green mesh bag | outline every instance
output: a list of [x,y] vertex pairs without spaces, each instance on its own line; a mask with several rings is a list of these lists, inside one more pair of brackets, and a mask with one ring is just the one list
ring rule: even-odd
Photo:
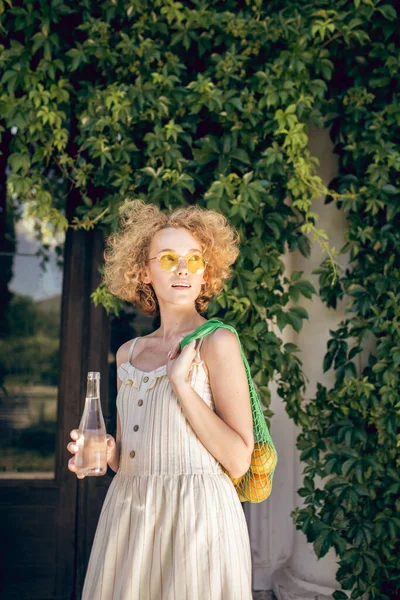
[[211,333],[217,328],[222,327],[229,329],[234,332],[239,342],[240,349],[248,380],[253,421],[254,445],[250,468],[242,477],[236,479],[230,476],[226,469],[221,465],[224,471],[231,479],[242,502],[258,503],[266,499],[271,493],[273,476],[277,462],[277,453],[268,429],[259,399],[252,379],[248,362],[244,354],[238,334],[234,327],[223,323],[220,319],[212,318],[181,340],[180,345],[181,349],[186,345],[195,340]]

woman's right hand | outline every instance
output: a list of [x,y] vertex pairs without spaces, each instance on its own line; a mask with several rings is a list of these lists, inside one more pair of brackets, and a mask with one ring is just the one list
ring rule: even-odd
[[[74,429],[70,432],[70,436],[73,441],[68,443],[67,449],[70,453],[74,455],[68,462],[68,469],[75,473],[76,471],[75,458],[75,454],[80,451],[78,445],[74,443],[79,439],[80,435],[78,429]],[[106,434],[107,446],[107,464],[110,465],[110,463],[114,462],[117,450],[115,438],[109,434]],[[82,479],[86,476],[84,475],[77,475],[77,478]]]
[[[79,450],[79,446],[73,442],[78,440],[80,436],[78,429],[74,429],[70,432],[70,436],[73,441],[68,443],[67,449],[70,453],[74,455],[73,457],[69,459],[68,464],[68,469],[75,473],[76,471],[75,459],[75,455]],[[77,478],[82,479],[86,476],[84,475],[77,475]]]

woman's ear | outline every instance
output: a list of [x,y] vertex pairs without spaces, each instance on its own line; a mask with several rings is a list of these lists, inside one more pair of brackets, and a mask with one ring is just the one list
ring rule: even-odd
[[144,284],[149,284],[151,283],[151,279],[149,273],[148,267],[144,267],[143,272],[142,280]]

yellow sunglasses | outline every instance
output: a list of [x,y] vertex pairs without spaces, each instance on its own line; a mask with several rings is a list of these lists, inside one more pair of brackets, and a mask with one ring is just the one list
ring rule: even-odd
[[199,251],[189,251],[185,256],[180,256],[173,251],[162,251],[155,257],[149,258],[149,260],[157,260],[163,270],[171,272],[176,270],[179,265],[179,259],[182,257],[188,270],[193,274],[201,274],[204,272],[207,262]]

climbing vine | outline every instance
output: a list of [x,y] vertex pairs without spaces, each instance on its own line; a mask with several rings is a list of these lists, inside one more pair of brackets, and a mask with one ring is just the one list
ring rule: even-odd
[[[101,227],[106,235],[118,226],[118,207],[126,199],[138,196],[167,210],[188,202],[222,211],[239,230],[242,248],[230,282],[209,308],[208,316],[219,316],[237,327],[268,417],[269,381],[278,373],[278,390],[289,414],[302,429],[298,442],[307,465],[303,490],[307,506],[293,515],[320,557],[333,545],[339,557],[338,582],[356,598],[366,591],[376,598],[392,585],[394,558],[383,559],[379,552],[391,553],[394,542],[378,524],[389,515],[392,531],[399,533],[391,497],[395,491],[393,434],[385,419],[394,418],[398,359],[397,348],[398,206],[396,171],[399,161],[393,134],[398,117],[394,93],[398,63],[394,6],[373,0],[298,2],[248,0],[217,3],[146,0],[26,2],[22,5],[0,0],[0,25],[3,38],[0,56],[0,131],[3,135],[2,152],[8,154],[9,211],[22,204],[36,223],[41,238],[58,229]],[[296,250],[308,257],[311,238],[317,240],[328,254],[320,272],[322,298],[333,308],[338,297],[352,298],[349,316],[330,340],[325,366],[336,370],[337,384],[332,391],[320,387],[317,397],[305,405],[303,370],[295,344],[284,344],[276,331],[288,326],[299,332],[308,313],[298,302],[317,293],[300,271],[286,275],[282,255]],[[348,248],[352,261],[344,274],[336,271],[335,251],[318,225],[311,203],[323,193],[349,216]],[[341,159],[339,178],[327,190],[317,173],[318,162],[308,149],[308,125],[330,127]],[[341,493],[354,493],[353,479],[361,468],[341,464],[367,449],[372,456],[367,478],[359,485],[372,494],[359,525],[354,508],[344,505]],[[360,372],[355,362],[369,333],[378,340],[377,350]],[[101,285],[92,296],[110,312],[118,312],[122,304]],[[330,475],[323,491],[314,489],[314,475]],[[370,530],[370,538],[360,537],[361,526]]]
[[[332,81],[331,92],[335,105],[331,134],[339,160],[339,175],[330,185],[342,195],[337,207],[346,213],[348,226],[343,252],[349,255],[348,267],[331,286],[331,268],[324,263],[318,270],[321,296],[328,307],[336,308],[338,300],[345,300],[347,308],[345,317],[336,330],[331,332],[323,365],[324,371],[335,370],[335,384],[330,390],[320,384],[315,398],[304,407],[306,421],[297,443],[302,460],[306,462],[304,487],[298,491],[305,501],[305,508],[294,510],[295,523],[304,531],[319,557],[324,556],[332,546],[340,558],[337,578],[343,589],[334,593],[336,600],[347,598],[347,589],[351,598],[371,597],[386,600],[397,598],[400,593],[399,561],[400,505],[399,447],[400,283],[400,159],[398,134],[400,119],[399,94],[399,42],[393,6],[381,3],[364,29],[367,38],[344,55],[333,48],[335,71],[342,74]],[[315,486],[316,475],[323,477],[324,487]]]

